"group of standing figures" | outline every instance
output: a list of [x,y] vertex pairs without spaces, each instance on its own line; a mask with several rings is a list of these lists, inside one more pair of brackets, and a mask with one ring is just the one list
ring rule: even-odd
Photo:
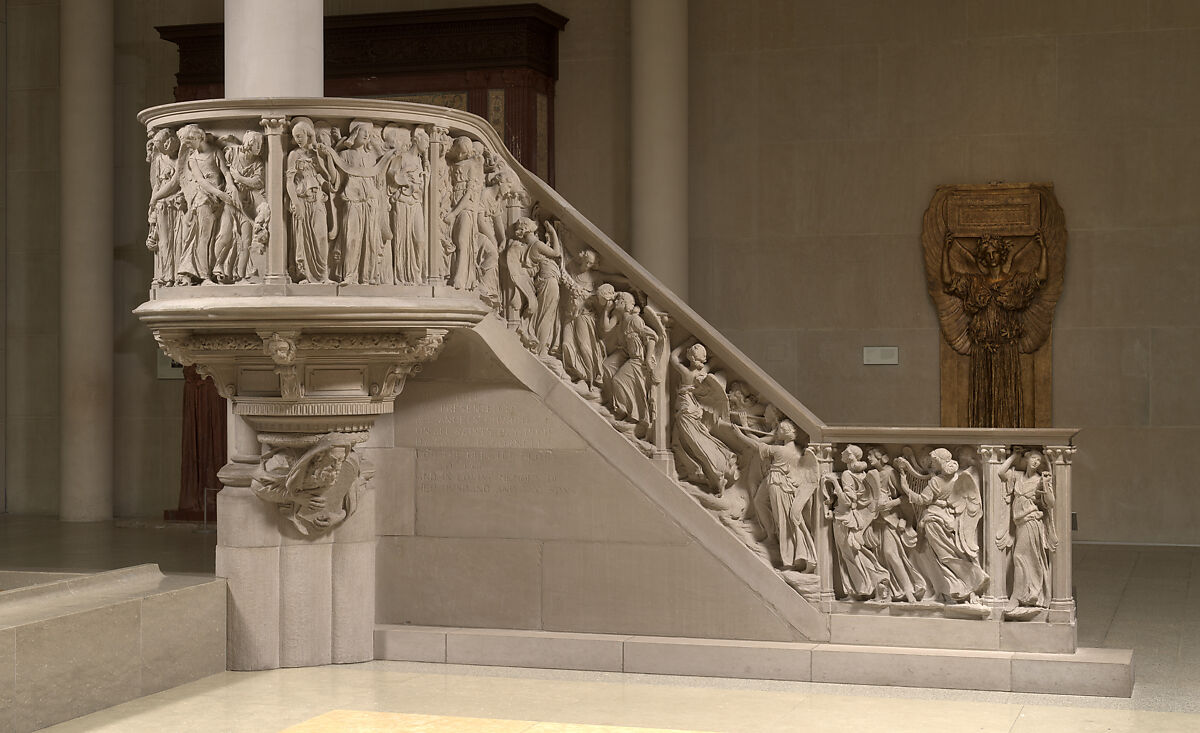
[[[973,607],[992,581],[981,565],[980,522],[984,512],[976,467],[963,469],[947,448],[936,448],[918,457],[909,447],[893,462],[884,447],[871,447],[866,451],[849,444],[840,455],[845,471],[825,476],[826,493],[832,500],[834,543],[843,593],[848,599],[917,602],[923,599]],[[1054,482],[1042,453],[1016,450],[997,468],[1008,512],[993,540],[1007,555],[1012,582],[1006,620],[1026,620],[1050,602],[1050,555],[1057,547],[1054,525]]]
[[[843,471],[821,473],[816,453],[797,446],[797,428],[772,405],[760,403],[742,382],[730,381],[721,370],[711,367],[704,345],[688,340],[670,352],[676,386],[671,441],[678,478],[698,488],[697,497],[729,526],[748,528],[742,535],[747,544],[765,546],[775,567],[787,574],[816,572],[817,543],[812,535],[817,511],[825,512],[831,527],[835,590],[839,598],[859,601],[937,604],[962,617],[986,617],[991,609],[977,602],[992,582],[982,565],[980,524],[984,513],[976,458],[967,456],[969,467],[963,469],[948,448],[917,450],[905,446],[895,458],[882,446],[845,445],[839,456]],[[1055,493],[1053,476],[1042,453],[1018,448],[997,468],[1007,512],[993,540],[1006,558],[1007,620],[1028,620],[1050,604],[1050,559],[1058,544],[1054,520]]]
[[149,231],[146,244],[154,254],[154,287],[208,283],[225,284],[260,280],[264,272],[270,213],[265,194],[263,135],[252,130],[239,138],[230,134],[218,139],[191,123],[174,132],[160,128],[150,133],[146,147],[150,173],[151,195],[148,212]]

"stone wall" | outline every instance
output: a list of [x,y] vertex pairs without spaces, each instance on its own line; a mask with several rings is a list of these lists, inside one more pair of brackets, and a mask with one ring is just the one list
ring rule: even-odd
[[[1188,488],[1186,448],[1200,440],[1200,382],[1192,374],[1200,351],[1200,123],[1200,88],[1193,77],[1200,66],[1200,5],[1190,2],[918,0],[911,2],[726,2],[695,0],[691,3],[692,304],[827,423],[934,424],[938,422],[938,324],[923,281],[920,239],[922,213],[938,183],[1053,181],[1066,214],[1069,235],[1066,283],[1057,314],[1054,343],[1054,425],[1081,427],[1075,477],[1078,539],[1200,544],[1200,494]],[[862,366],[863,345],[899,345],[900,366]]]
[[[394,414],[380,421],[365,452],[376,466],[377,550],[377,623],[384,623],[793,641],[798,635],[728,568],[611,465],[582,434],[549,409],[544,401],[510,376],[473,334],[462,332],[453,336],[440,357],[419,378],[410,380]],[[587,409],[583,410],[605,437],[611,428]]]

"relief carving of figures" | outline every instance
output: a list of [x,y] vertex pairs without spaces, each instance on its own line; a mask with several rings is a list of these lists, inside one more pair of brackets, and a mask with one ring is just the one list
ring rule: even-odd
[[260,437],[270,448],[263,455],[251,483],[251,490],[263,500],[279,505],[279,511],[303,535],[321,534],[339,525],[355,511],[365,483],[361,459],[353,447],[367,438],[366,433],[329,433],[320,436],[264,435]]
[[476,149],[471,139],[464,136],[455,138],[446,154],[450,187],[449,211],[446,218],[449,223],[450,242],[452,255],[449,284],[460,289],[473,289],[478,281],[479,247],[477,240],[480,234],[479,222],[482,211],[482,194],[484,186],[484,163],[481,152]]
[[839,477],[835,474],[827,474],[823,480],[826,491],[833,499],[833,534],[843,593],[854,600],[890,600],[889,576],[879,560],[880,536],[873,526],[876,518],[875,492],[868,486],[867,462],[862,461],[864,451],[857,445],[847,445],[840,457],[846,468]]
[[769,436],[756,436],[726,421],[719,424],[734,448],[751,452],[754,456],[748,477],[751,487],[751,502],[754,516],[765,533],[768,544],[780,554],[776,565],[782,569],[810,573],[816,573],[816,548],[807,518],[812,499],[819,485],[820,473],[817,455],[810,449],[801,450],[796,444],[797,430],[792,421],[783,419]]
[[180,218],[187,205],[178,184],[177,169],[180,146],[178,138],[164,127],[154,131],[147,142],[147,161],[149,165],[151,196],[148,211],[149,230],[146,244],[148,249],[154,253],[154,272],[152,285],[160,287],[174,285],[176,276],[176,259],[178,254]]
[[[1028,245],[1037,249],[1037,266],[1031,271],[1013,271],[1013,260],[1026,249],[1016,250],[1008,239],[999,239],[984,233],[973,254],[951,233],[947,233],[942,256],[941,275],[945,292],[960,301],[970,345],[970,387],[968,410],[971,425],[1020,427],[1022,414],[1020,375],[1020,342],[1024,332],[1023,317],[1046,281],[1048,269],[1046,247],[1041,234],[1036,234]],[[955,249],[969,263],[966,269],[958,270],[950,264]]]
[[384,142],[397,152],[388,164],[385,173],[387,196],[390,203],[390,223],[395,282],[399,284],[416,284],[424,282],[428,274],[428,243],[424,205],[429,147],[429,135],[420,128],[413,130],[394,124],[388,124],[382,134]]
[[544,225],[546,232],[546,241],[533,236],[525,241],[530,245],[526,255],[534,273],[534,304],[531,322],[533,335],[537,343],[536,356],[558,355],[561,331],[560,296],[560,282],[563,276],[563,250],[558,233],[550,221]]
[[866,483],[871,493],[874,518],[868,532],[870,546],[875,549],[879,561],[888,574],[888,588],[891,600],[903,600],[915,604],[927,591],[924,579],[915,566],[912,556],[917,544],[915,509],[902,495],[897,471],[890,463],[890,456],[881,447],[872,447],[867,450],[867,472]]
[[[562,341],[560,351],[563,366],[568,375],[580,385],[590,399],[599,399],[603,375],[603,363],[606,353],[598,328],[598,315],[604,312],[608,302],[596,290],[605,283],[628,284],[626,278],[597,270],[598,256],[594,250],[585,249],[566,263],[565,273],[562,279],[563,309]],[[607,289],[615,296],[615,288],[610,284]]]
[[395,150],[383,151],[374,124],[365,120],[355,120],[350,124],[347,137],[337,143],[336,149],[324,148],[332,154],[328,157],[346,178],[338,197],[343,205],[340,233],[341,240],[342,282],[346,284],[390,284],[394,278],[392,268],[385,266],[385,244],[390,241],[390,222],[379,180]]
[[672,445],[676,471],[681,479],[704,486],[713,494],[721,497],[727,486],[737,480],[739,473],[735,453],[712,434],[720,421],[729,419],[729,402],[722,380],[710,371],[707,351],[703,344],[691,340],[680,345],[671,352],[670,362],[678,379],[673,420]]
[[234,234],[237,245],[227,254],[225,262],[218,263],[225,272],[231,274],[234,281],[260,281],[265,271],[265,251],[254,251],[255,225],[265,219],[269,222],[269,206],[266,199],[263,153],[264,140],[262,134],[256,131],[247,131],[239,142],[234,136],[222,138],[236,203],[231,211],[234,221]]
[[649,391],[655,380],[656,360],[660,346],[667,344],[667,335],[660,318],[650,309],[646,309],[645,318],[632,293],[619,291],[607,305],[602,318],[602,331],[613,336],[603,367],[605,401],[617,421],[633,425],[635,436],[642,437],[648,432],[653,417],[654,405]]
[[507,241],[506,217],[500,193],[495,157],[480,141],[473,142],[474,155],[482,162],[484,184],[481,188],[477,219],[478,233],[475,238],[477,253],[477,293],[488,303],[497,308],[500,301],[500,249]]
[[899,458],[895,461],[901,470],[899,477],[901,489],[913,506],[919,508],[916,564],[930,585],[933,592],[947,603],[946,614],[951,615],[952,604],[963,604],[962,615],[987,615],[991,611],[976,603],[976,595],[987,586],[989,578],[980,565],[978,527],[983,512],[979,484],[970,470],[959,470],[959,465],[947,448],[937,448],[929,453],[929,463],[934,472],[930,474],[919,473],[907,459]]
[[[1049,423],[1050,353],[1042,348],[1051,338],[1053,312],[1062,289],[1066,242],[1065,221],[1050,184],[994,184],[985,186],[940,186],[924,216],[923,239],[927,285],[937,309],[945,344],[942,358],[943,424],[977,427],[1026,427]],[[967,384],[958,383],[956,359],[967,359]],[[1035,354],[1033,359],[1026,358],[1024,367],[1021,354]],[[1021,375],[1032,364],[1033,374]]]
[[523,217],[513,224],[514,237],[506,245],[503,258],[502,289],[505,317],[510,327],[515,329],[525,344],[536,346],[536,337],[533,332],[533,319],[537,309],[537,298],[534,277],[536,270],[531,261],[530,249],[541,241],[537,238],[537,224],[531,219]]
[[291,219],[292,251],[296,280],[301,283],[330,283],[330,242],[337,234],[336,212],[330,204],[332,194],[339,182],[338,172],[326,154],[317,145],[317,132],[312,121],[305,117],[297,117],[292,122],[292,138],[296,147],[288,153],[285,176]]
[[1012,558],[1012,587],[1010,598],[1018,606],[1006,611],[1005,620],[1026,620],[1037,615],[1039,609],[1048,607],[1051,596],[1050,554],[1057,550],[1058,540],[1054,519],[1055,494],[1053,477],[1043,453],[1035,451],[1023,451],[1024,470],[1017,470],[1016,465],[1020,449],[1015,450],[997,469],[999,477],[1005,482],[1004,497],[1010,511],[995,539],[997,546]]
[[154,200],[164,198],[179,190],[183,196],[184,210],[180,218],[176,254],[176,285],[198,284],[210,279],[214,282],[231,282],[233,274],[225,272],[224,266],[233,244],[234,212],[240,205],[230,192],[236,190],[225,159],[212,137],[197,125],[189,124],[181,128],[177,134],[180,144],[179,157],[172,182],[159,187]]

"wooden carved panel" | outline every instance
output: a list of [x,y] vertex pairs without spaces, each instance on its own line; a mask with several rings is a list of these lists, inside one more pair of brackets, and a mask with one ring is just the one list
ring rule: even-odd
[[978,427],[1039,427],[1051,425],[1052,319],[1062,289],[1067,236],[1064,216],[1050,184],[1000,184],[939,186],[925,214],[922,237],[928,290],[938,311],[943,339],[940,348],[942,425]]

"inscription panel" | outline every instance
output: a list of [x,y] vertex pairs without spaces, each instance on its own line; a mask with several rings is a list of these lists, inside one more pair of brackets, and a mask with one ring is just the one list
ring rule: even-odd
[[418,449],[417,458],[416,530],[418,535],[539,539],[566,539],[613,542],[646,542],[654,544],[684,544],[687,540],[682,531],[637,489],[592,450],[470,449]]

